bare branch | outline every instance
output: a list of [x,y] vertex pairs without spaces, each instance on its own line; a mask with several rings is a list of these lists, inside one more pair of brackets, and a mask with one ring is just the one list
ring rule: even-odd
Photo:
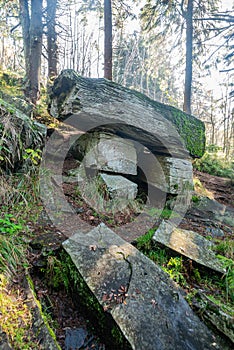
[[18,28],[21,24],[20,22],[17,24],[12,28],[11,27],[10,33],[11,33]]
[[198,18],[194,18],[195,21],[210,21],[208,20],[213,21],[225,21],[230,23],[234,23],[234,16],[226,16],[226,17],[224,16],[220,17],[217,15],[213,17]]
[[229,69],[220,70],[218,71],[222,73],[223,72],[227,72],[234,71],[234,67]]

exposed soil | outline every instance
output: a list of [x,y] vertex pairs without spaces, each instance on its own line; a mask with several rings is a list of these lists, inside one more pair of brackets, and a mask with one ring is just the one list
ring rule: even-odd
[[234,207],[234,182],[230,179],[220,177],[211,175],[206,173],[199,172],[198,170],[194,170],[194,176],[198,178],[206,189],[210,192],[214,199],[223,204],[229,206]]
[[[41,273],[35,270],[33,276],[34,283],[36,292],[43,309],[51,318],[53,320],[52,325],[55,330],[56,337],[62,349],[70,349],[68,346],[68,336],[66,341],[66,336],[71,330],[76,331],[83,330],[84,332],[83,337],[79,335],[79,342],[84,344],[78,348],[84,350],[107,350],[107,348],[98,336],[98,331],[87,318],[87,316],[81,306],[79,306],[78,301],[73,299],[71,295],[66,292],[65,288],[56,289],[48,287]],[[74,340],[73,345],[74,347]]]

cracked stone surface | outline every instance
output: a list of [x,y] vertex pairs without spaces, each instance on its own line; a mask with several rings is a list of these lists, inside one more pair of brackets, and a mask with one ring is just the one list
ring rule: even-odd
[[86,141],[86,151],[85,155],[84,160],[85,167],[104,171],[108,171],[125,174],[137,175],[137,159],[136,150],[132,141],[118,137],[114,135],[107,133],[93,133],[91,138]]
[[[105,310],[110,313],[131,345],[132,349],[143,350],[173,350],[190,349],[196,350],[221,349],[215,336],[197,317],[184,299],[179,288],[160,267],[155,264],[130,244],[125,241],[103,224],[86,233],[79,231],[63,243],[63,247],[71,257],[78,270],[91,290]],[[109,302],[111,295],[120,294]]]
[[217,259],[213,250],[214,245],[209,241],[202,236],[195,232],[173,227],[171,224],[164,221],[156,231],[153,237],[154,240],[195,261],[201,264],[214,270],[222,273],[226,272],[218,258]]

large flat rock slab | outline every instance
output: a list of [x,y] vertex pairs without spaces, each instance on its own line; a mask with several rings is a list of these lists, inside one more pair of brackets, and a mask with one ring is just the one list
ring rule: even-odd
[[205,130],[204,123],[192,116],[188,115],[177,109],[152,100],[140,93],[104,79],[94,79],[81,77],[73,70],[65,70],[55,79],[50,98],[50,113],[53,117],[64,120],[70,125],[74,126],[78,129],[84,131],[90,130],[98,127],[100,131],[107,130],[122,137],[134,140],[147,147],[155,154],[161,154],[181,158],[188,158],[188,150],[191,155],[200,157],[204,153],[205,143]]
[[214,245],[209,241],[202,236],[195,232],[190,230],[186,230],[179,228],[174,228],[171,224],[164,221],[156,231],[153,237],[154,240],[193,260],[202,265],[222,273],[226,272],[221,263],[219,259],[216,257],[213,249]]
[[110,313],[131,345],[132,349],[143,350],[176,350],[189,349],[197,350],[220,349],[214,335],[197,317],[184,299],[178,287],[160,267],[155,264],[130,244],[126,242],[103,224],[86,233],[79,231],[62,244],[64,248],[70,256],[86,283],[106,312]]

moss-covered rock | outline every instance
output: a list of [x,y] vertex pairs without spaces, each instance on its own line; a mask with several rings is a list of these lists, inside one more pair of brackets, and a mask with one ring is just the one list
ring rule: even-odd
[[32,311],[32,328],[35,335],[40,345],[40,349],[45,350],[62,350],[58,343],[54,332],[50,326],[46,316],[43,312],[40,302],[37,300],[36,295],[34,291],[34,286],[32,281],[29,275],[27,275],[24,281],[24,287],[26,288],[28,300],[28,304]]
[[[94,79],[81,77],[74,70],[64,70],[55,81],[50,97],[51,101],[50,106],[50,111],[51,115],[59,119],[65,118],[70,123],[81,129],[88,130],[99,127],[108,129],[117,134],[134,139],[148,147],[155,153],[176,156],[183,159],[186,155],[186,148],[193,157],[200,157],[203,155],[205,146],[205,132],[204,123],[192,116],[186,114],[180,110],[175,108],[155,101],[140,93],[104,79]],[[68,118],[75,115],[76,118]]]

